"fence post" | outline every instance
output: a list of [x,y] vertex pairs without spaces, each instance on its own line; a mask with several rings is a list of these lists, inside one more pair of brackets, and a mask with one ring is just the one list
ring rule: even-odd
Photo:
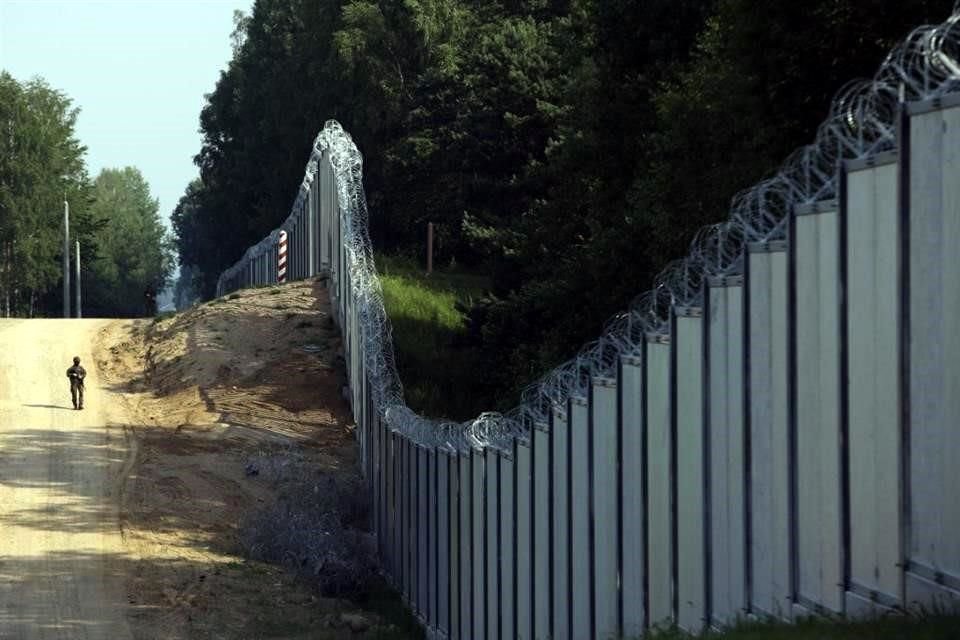
[[312,277],[318,273],[317,254],[317,237],[318,233],[317,214],[317,191],[319,167],[319,162],[316,161],[314,174],[307,191],[307,231],[306,235],[307,271],[307,276]]
[[286,230],[280,230],[279,235],[278,251],[277,270],[277,283],[282,284],[287,281],[288,255],[288,234]]

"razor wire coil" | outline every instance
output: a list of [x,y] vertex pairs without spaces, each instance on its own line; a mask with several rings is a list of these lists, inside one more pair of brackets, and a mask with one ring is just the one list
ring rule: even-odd
[[784,240],[790,212],[796,207],[838,197],[838,177],[846,161],[896,149],[898,122],[903,102],[931,100],[960,91],[960,0],[949,19],[940,25],[918,27],[890,52],[872,79],[849,82],[835,95],[827,119],[818,127],[814,142],[790,154],[775,175],[733,196],[727,220],[702,228],[692,240],[687,256],[671,263],[655,278],[653,287],[635,298],[627,309],[611,319],[598,339],[587,344],[572,358],[524,389],[519,406],[505,413],[488,412],[463,423],[425,418],[405,405],[402,385],[397,372],[390,322],[384,306],[382,286],[377,275],[368,228],[369,217],[362,179],[362,156],[348,133],[335,121],[328,121],[316,138],[289,218],[219,276],[218,296],[241,286],[247,265],[274,250],[281,230],[291,231],[306,214],[309,190],[320,177],[321,159],[327,158],[334,174],[342,226],[345,272],[332,260],[330,276],[334,282],[345,282],[350,305],[357,310],[360,353],[369,378],[374,407],[389,429],[419,446],[456,455],[489,448],[509,455],[516,440],[527,441],[534,425],[548,424],[554,411],[564,412],[568,399],[586,396],[595,378],[614,377],[621,359],[639,354],[645,340],[667,334],[673,307],[700,307],[707,278],[742,274],[746,244]]

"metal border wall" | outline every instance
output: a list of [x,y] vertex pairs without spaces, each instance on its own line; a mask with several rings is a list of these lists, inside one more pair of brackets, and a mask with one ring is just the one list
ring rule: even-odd
[[318,136],[290,217],[219,278],[217,294],[275,282],[279,230],[288,232],[290,280],[326,275],[335,319],[341,329],[361,463],[374,503],[372,520],[384,571],[435,638],[604,638],[672,624],[694,632],[748,615],[782,617],[825,611],[858,613],[923,604],[955,604],[960,596],[960,508],[952,462],[960,457],[960,288],[960,96],[960,12],[944,24],[917,29],[883,64],[874,79],[844,87],[814,143],[790,157],[776,176],[735,197],[728,221],[699,233],[686,258],[673,264],[596,340],[524,392],[522,405],[504,415],[487,413],[463,424],[428,420],[405,406],[368,232],[361,157],[349,135],[331,121]]

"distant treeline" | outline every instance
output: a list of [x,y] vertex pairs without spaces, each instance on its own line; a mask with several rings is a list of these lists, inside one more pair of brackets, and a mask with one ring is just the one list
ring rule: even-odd
[[209,296],[219,272],[287,216],[314,135],[327,118],[336,118],[352,133],[363,153],[374,240],[380,250],[421,255],[427,221],[437,224],[439,263],[458,263],[492,276],[492,291],[469,310],[471,337],[486,358],[481,393],[510,391],[571,355],[673,259],[683,256],[696,228],[726,217],[731,196],[770,174],[795,147],[812,141],[836,91],[849,80],[872,75],[890,48],[917,25],[947,18],[955,0],[500,0],[257,0],[250,16],[237,15],[233,57],[200,116],[205,142],[196,159],[203,179],[189,187],[174,215],[181,261],[192,268],[198,286]]
[[63,201],[70,203],[71,269],[74,261],[74,241],[80,241],[83,312],[85,316],[120,317],[148,314],[145,292],[158,292],[166,285],[173,262],[173,247],[158,217],[158,205],[141,173],[136,168],[104,169],[94,181],[89,178],[84,159],[86,148],[76,139],[75,126],[79,111],[65,94],[50,87],[39,77],[22,83],[0,69],[0,315],[7,317],[61,316],[62,312]]

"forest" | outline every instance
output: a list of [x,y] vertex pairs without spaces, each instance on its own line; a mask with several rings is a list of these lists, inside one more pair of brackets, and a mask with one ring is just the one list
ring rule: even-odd
[[489,398],[507,397],[598,335],[608,317],[628,304],[670,260],[681,257],[698,227],[725,218],[733,195],[772,173],[795,147],[811,142],[837,91],[850,80],[872,76],[891,47],[919,24],[942,21],[952,10],[954,0],[634,0],[257,0],[250,14],[236,14],[232,56],[199,116],[204,142],[196,157],[201,179],[188,187],[172,217],[181,261],[204,296],[210,297],[219,273],[287,216],[314,137],[328,118],[338,119],[362,150],[373,239],[379,253],[422,261],[427,222],[437,225],[436,262],[489,279],[488,289],[465,305],[467,343],[480,354],[483,377],[474,381],[475,392]]
[[0,69],[0,317],[59,317],[63,312],[62,275],[64,201],[70,203],[71,267],[75,262],[74,242],[80,243],[83,316],[92,317],[135,317],[151,313],[145,302],[145,291],[159,292],[167,285],[174,263],[174,247],[159,218],[159,205],[140,172],[136,168],[104,169],[93,179],[89,176],[85,162],[86,149],[77,138],[75,128],[79,110],[68,97],[39,78],[21,81]]

